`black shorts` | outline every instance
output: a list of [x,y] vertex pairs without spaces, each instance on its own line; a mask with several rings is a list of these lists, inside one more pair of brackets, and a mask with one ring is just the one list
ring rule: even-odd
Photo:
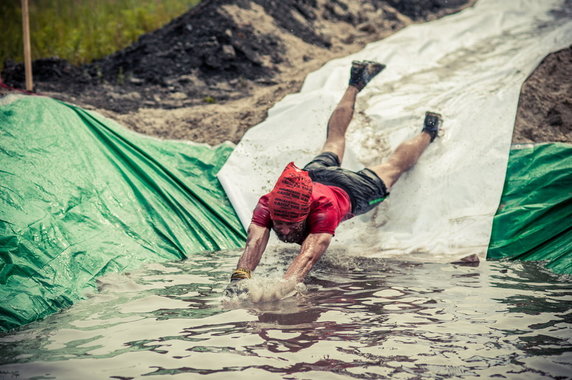
[[384,183],[375,172],[366,168],[356,172],[341,168],[339,158],[335,153],[329,152],[324,152],[315,157],[311,162],[306,165],[303,169],[309,172],[310,178],[315,182],[331,186],[335,186],[341,188],[347,192],[350,198],[352,206],[352,214],[357,216],[365,213],[374,208],[386,198],[389,194]]

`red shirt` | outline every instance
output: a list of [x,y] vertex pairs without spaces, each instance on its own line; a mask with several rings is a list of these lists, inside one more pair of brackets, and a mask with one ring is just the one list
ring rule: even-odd
[[[335,230],[342,221],[349,219],[353,216],[351,213],[351,202],[347,193],[339,187],[329,186],[314,182],[313,185],[309,215],[306,220],[306,230],[304,238],[311,233],[328,233],[334,235]],[[262,227],[272,228],[273,224],[268,206],[269,198],[269,193],[260,198],[258,203],[253,212],[252,223]]]

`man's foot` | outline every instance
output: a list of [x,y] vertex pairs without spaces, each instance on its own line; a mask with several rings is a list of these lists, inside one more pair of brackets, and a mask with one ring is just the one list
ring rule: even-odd
[[353,61],[351,67],[349,85],[356,87],[360,91],[378,74],[387,66],[373,61]]
[[442,118],[440,114],[432,112],[427,111],[425,115],[424,125],[422,131],[430,135],[431,139],[431,143],[436,138],[440,127],[442,123]]

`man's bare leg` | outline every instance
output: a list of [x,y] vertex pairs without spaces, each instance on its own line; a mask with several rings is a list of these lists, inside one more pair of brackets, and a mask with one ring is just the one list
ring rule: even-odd
[[357,94],[377,75],[385,68],[385,65],[371,61],[353,61],[351,67],[349,84],[331,116],[328,122],[327,133],[327,138],[321,152],[331,152],[337,155],[341,164],[345,148],[345,134],[353,116]]
[[321,152],[331,152],[336,154],[342,162],[345,148],[345,134],[350,123],[353,117],[356,99],[359,90],[353,86],[348,86],[344,94],[334,110],[328,122],[327,131],[327,138]]
[[400,144],[390,156],[387,161],[377,166],[370,168],[373,171],[382,179],[389,192],[391,188],[403,173],[413,167],[425,149],[429,146],[431,138],[427,133],[423,132],[418,135]]
[[377,166],[371,168],[383,181],[389,191],[402,174],[408,170],[416,164],[419,158],[436,136],[441,123],[441,119],[440,115],[434,113],[428,112],[425,118],[423,131],[416,136],[400,144],[390,156],[387,161]]

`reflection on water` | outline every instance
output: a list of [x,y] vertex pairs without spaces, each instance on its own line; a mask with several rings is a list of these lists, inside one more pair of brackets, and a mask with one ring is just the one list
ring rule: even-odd
[[[535,263],[481,263],[478,267],[447,264],[425,264],[350,257],[335,253],[326,256],[308,279],[308,294],[291,297],[279,302],[226,310],[219,299],[239,254],[235,251],[200,255],[184,262],[153,264],[137,272],[106,277],[99,284],[100,292],[68,310],[0,338],[0,379],[115,379],[180,377],[186,379],[198,374],[212,378],[316,379],[359,378],[426,379],[457,377],[530,379],[539,378],[568,378],[572,372],[572,287],[569,278],[556,276]],[[276,260],[266,267],[282,266],[287,260]]]

